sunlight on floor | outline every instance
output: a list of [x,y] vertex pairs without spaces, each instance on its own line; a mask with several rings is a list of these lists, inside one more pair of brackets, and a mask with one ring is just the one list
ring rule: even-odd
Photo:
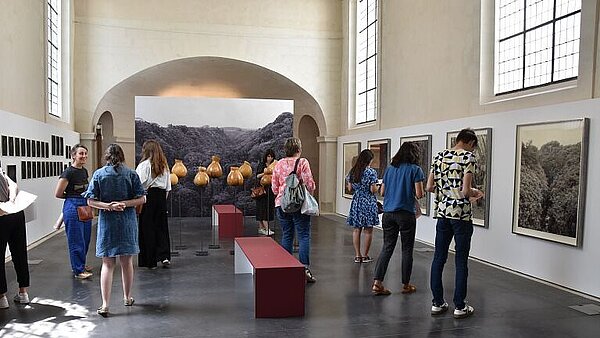
[[[88,337],[96,325],[89,320],[90,311],[80,305],[55,300],[36,297],[31,302],[31,304],[24,307],[24,311],[37,311],[36,307],[41,307],[40,312],[44,313],[57,314],[54,316],[49,316],[45,318],[32,321],[30,320],[13,319],[0,330],[0,337]],[[31,317],[37,319],[34,313]]]

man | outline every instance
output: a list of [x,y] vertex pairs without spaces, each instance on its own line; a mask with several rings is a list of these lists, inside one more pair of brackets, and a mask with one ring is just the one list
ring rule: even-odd
[[455,263],[456,267],[455,288],[453,301],[455,306],[454,318],[465,318],[473,314],[474,308],[466,304],[465,300],[467,292],[468,260],[471,237],[473,232],[471,202],[483,197],[483,193],[472,187],[473,176],[476,168],[476,160],[472,152],[477,145],[477,137],[473,129],[462,129],[456,139],[456,145],[452,148],[441,151],[434,157],[427,183],[426,190],[435,194],[435,200],[434,217],[438,219],[436,227],[435,252],[432,264],[430,285],[433,295],[431,314],[436,315],[442,314],[448,310],[448,303],[445,302],[443,293],[442,276],[444,266],[447,259],[449,246],[454,236],[455,242]]

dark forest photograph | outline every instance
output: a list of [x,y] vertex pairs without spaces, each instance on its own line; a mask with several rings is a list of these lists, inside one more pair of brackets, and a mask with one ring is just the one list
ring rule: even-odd
[[[425,185],[430,169],[432,157],[431,142],[432,135],[424,135],[420,136],[400,137],[400,146],[405,142],[412,142],[416,143],[419,148],[420,153],[419,160],[420,160],[419,164],[425,176],[424,186]],[[425,192],[424,196],[418,200],[421,210],[422,215],[427,216],[429,215],[430,205],[430,200],[431,200],[429,192]]]
[[587,119],[530,125],[517,126],[517,162],[515,186],[515,204],[513,232],[524,234],[573,245],[577,245],[581,228],[584,198],[585,176],[585,164],[587,160]]

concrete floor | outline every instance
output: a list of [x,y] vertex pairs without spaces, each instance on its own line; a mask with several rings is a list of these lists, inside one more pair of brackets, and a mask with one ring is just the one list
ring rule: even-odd
[[[171,219],[170,226],[174,245],[185,245],[171,267],[152,270],[136,267],[134,292],[135,306],[123,307],[119,269],[115,275],[109,318],[102,318],[94,312],[101,303],[99,280],[100,259],[94,257],[93,246],[88,258],[96,273],[91,280],[76,281],[70,272],[64,231],[30,251],[29,259],[43,261],[30,267],[32,285],[29,292],[32,303],[28,306],[16,305],[11,300],[10,309],[0,311],[0,336],[9,337],[262,337],[600,337],[600,316],[590,316],[567,307],[571,305],[599,303],[471,260],[470,267],[468,302],[475,307],[475,314],[468,319],[454,320],[451,311],[439,317],[430,317],[431,296],[428,286],[429,269],[432,256],[431,247],[417,243],[412,282],[419,288],[415,294],[405,295],[398,292],[401,288],[399,247],[392,259],[384,284],[395,293],[386,297],[372,297],[370,290],[375,263],[353,264],[352,237],[342,218],[334,216],[314,217],[312,237],[311,267],[318,281],[306,287],[306,315],[300,318],[256,319],[253,312],[252,275],[233,275],[232,240],[221,240],[221,249],[209,250],[209,256],[195,256],[195,250],[207,249],[211,237],[209,218]],[[453,287],[453,264],[450,256],[445,275],[446,297],[451,300]],[[16,289],[15,275],[11,263],[6,263],[10,300]],[[382,243],[382,232],[376,229],[371,256],[376,258]],[[255,235],[256,222],[249,216],[246,220],[246,235]],[[279,240],[280,231],[276,226],[274,239]]]

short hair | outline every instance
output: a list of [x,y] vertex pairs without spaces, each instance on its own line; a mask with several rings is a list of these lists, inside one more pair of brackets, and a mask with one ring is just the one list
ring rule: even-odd
[[478,146],[478,140],[474,130],[470,128],[466,128],[461,130],[457,136],[456,141],[456,143],[461,142],[468,144],[469,143],[473,141],[474,141],[474,146]]
[[107,163],[112,165],[116,167],[118,166],[125,161],[124,153],[121,147],[117,144],[113,143],[108,146],[105,152],[104,157],[104,158]]
[[87,151],[89,151],[87,147],[83,145],[78,143],[71,147],[70,154],[71,158],[74,158],[77,152],[77,150],[78,148],[82,148],[86,150]]
[[290,157],[300,152],[302,147],[300,138],[292,137],[286,139],[284,145],[284,149],[286,157]]

